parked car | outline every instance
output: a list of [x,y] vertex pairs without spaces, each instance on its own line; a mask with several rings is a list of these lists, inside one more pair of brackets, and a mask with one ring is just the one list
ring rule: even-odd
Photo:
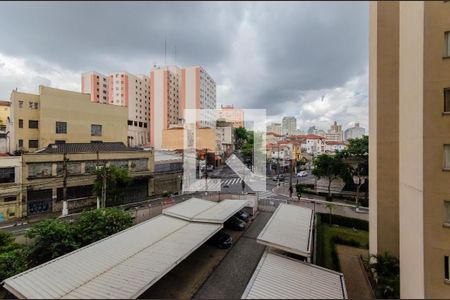
[[284,175],[280,174],[280,175],[273,176],[272,180],[275,181],[279,181],[277,180],[281,181],[284,181],[285,178]]
[[304,177],[308,176],[308,173],[305,171],[299,171],[301,172],[297,173],[297,177]]
[[368,214],[369,212],[369,208],[363,207],[358,207],[354,210],[358,213]]
[[241,210],[237,212],[234,216],[241,220],[245,222],[249,222],[248,221],[250,217],[250,215],[246,212],[242,210]]
[[220,231],[214,235],[214,236],[210,238],[208,242],[213,245],[219,248],[224,249],[229,248],[232,244],[232,237],[229,235],[221,231]]
[[224,223],[224,225],[225,227],[231,229],[241,231],[243,231],[245,228],[246,223],[238,218],[234,216],[230,218]]

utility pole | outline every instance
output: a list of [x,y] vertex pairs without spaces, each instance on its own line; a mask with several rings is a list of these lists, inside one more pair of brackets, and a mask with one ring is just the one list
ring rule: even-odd
[[206,151],[204,153],[205,157],[205,189],[206,187],[205,196],[209,195],[208,194],[208,176],[207,159],[207,148],[203,149]]
[[66,153],[67,152],[64,152],[63,157],[63,204],[62,215],[63,217],[68,215],[67,194],[67,174],[68,176],[67,163],[68,159]]

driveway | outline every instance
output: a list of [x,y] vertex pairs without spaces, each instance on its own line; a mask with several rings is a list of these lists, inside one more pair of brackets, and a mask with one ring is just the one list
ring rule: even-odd
[[202,299],[240,299],[266,247],[256,243],[256,238],[270,218],[272,213],[260,212],[251,225],[216,268],[197,292],[193,298]]

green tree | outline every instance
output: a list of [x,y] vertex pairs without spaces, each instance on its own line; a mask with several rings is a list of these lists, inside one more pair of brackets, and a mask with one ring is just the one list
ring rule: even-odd
[[126,189],[131,185],[132,179],[129,174],[127,169],[111,165],[111,166],[96,170],[96,178],[93,187],[93,191],[96,196],[101,198],[103,182],[102,176],[106,176],[106,201],[115,204],[121,199],[123,198],[126,193]]
[[355,199],[356,205],[359,205],[359,201],[360,189],[364,182],[363,179],[365,175],[363,170],[367,170],[368,164],[368,157],[369,153],[368,142],[368,136],[363,136],[362,138],[348,139],[349,143],[346,149],[342,151],[341,155],[348,161],[355,166],[350,168],[351,175],[358,178],[358,183],[356,183],[356,194]]
[[371,268],[375,269],[375,275],[377,280],[376,288],[377,298],[394,299],[399,298],[400,294],[400,286],[399,282],[400,277],[399,268],[399,259],[387,252],[376,255],[370,255],[374,262],[370,264]]
[[314,168],[312,174],[319,179],[323,177],[328,178],[328,200],[331,201],[331,183],[339,177],[343,178],[349,175],[349,166],[343,160],[342,155],[332,155],[322,154],[317,157],[314,161]]
[[243,146],[245,141],[247,140],[248,136],[247,130],[244,127],[234,128],[234,132],[236,147],[236,149],[242,149]]
[[335,206],[336,205],[330,202],[327,202],[325,205],[325,207],[329,209],[329,225],[331,225],[332,219],[332,211]]
[[105,209],[100,209],[83,212],[77,220],[73,224],[74,235],[77,242],[81,247],[102,239],[116,233],[128,228],[133,225],[133,217],[128,213],[116,208],[107,208]]
[[24,271],[28,268],[28,264],[26,254],[23,248],[20,247],[15,241],[14,237],[11,233],[0,231],[0,282],[9,277]]
[[29,247],[28,252],[29,250],[28,257],[32,266],[35,266],[72,251],[80,247],[80,243],[75,238],[73,228],[69,223],[59,219],[48,219],[34,225],[27,231],[26,236],[29,238],[33,239],[33,243]]

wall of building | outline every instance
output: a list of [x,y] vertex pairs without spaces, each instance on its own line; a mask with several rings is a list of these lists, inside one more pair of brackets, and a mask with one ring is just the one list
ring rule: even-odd
[[0,182],[0,213],[1,217],[0,220],[4,220],[4,221],[22,217],[21,210],[22,212],[21,205],[21,156],[12,156],[10,157],[0,157],[0,170],[7,168],[14,168],[14,182]]
[[399,175],[398,165],[399,157],[398,100],[399,34],[399,3],[394,1],[370,2],[369,81],[369,151],[370,155],[369,160],[370,169],[369,178],[369,217],[370,253],[376,254],[388,251],[395,256],[399,256],[399,226],[398,222],[399,216],[398,200],[399,194]]
[[[180,128],[176,128],[172,129],[163,130],[162,139],[162,149],[173,150],[184,149],[184,129]],[[215,151],[216,147],[216,138],[215,129],[211,128],[196,128],[196,149],[202,149],[207,148],[211,151]]]
[[[450,284],[444,282],[444,256],[450,256],[450,228],[443,227],[444,218],[443,214],[444,208],[444,200],[450,200],[450,172],[443,170],[443,144],[450,144],[450,116],[443,113],[443,90],[450,87],[450,59],[443,59],[444,32],[450,31],[450,2],[440,1],[425,1],[424,5],[423,42],[423,127],[423,218],[424,284],[425,298],[447,298],[450,294]],[[415,25],[421,20],[417,18]],[[411,286],[415,283],[411,282]]]

